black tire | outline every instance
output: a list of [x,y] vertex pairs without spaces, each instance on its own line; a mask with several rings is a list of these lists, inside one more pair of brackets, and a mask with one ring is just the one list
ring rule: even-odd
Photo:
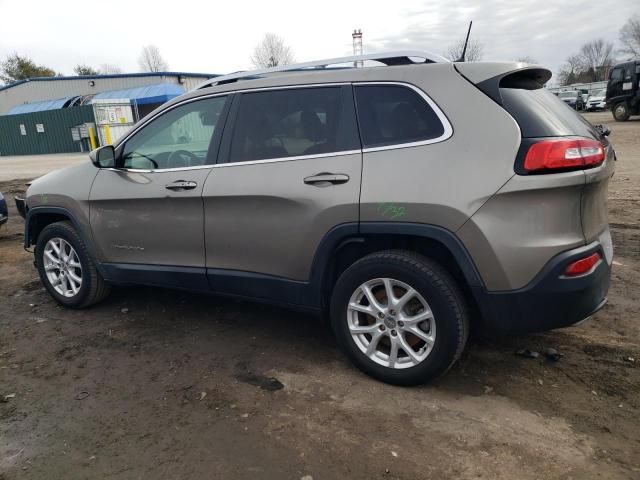
[[[83,308],[99,302],[105,298],[110,292],[110,285],[106,283],[97,270],[84,242],[72,225],[68,222],[56,222],[45,227],[38,236],[35,251],[35,263],[42,283],[53,298],[60,304],[69,308]],[[54,237],[62,238],[72,246],[76,253],[80,262],[82,270],[82,283],[77,293],[70,297],[66,297],[57,292],[47,276],[45,269],[43,258],[45,247],[48,241]]]
[[[425,383],[434,379],[445,373],[461,356],[467,340],[469,329],[469,317],[467,305],[463,295],[452,276],[441,266],[427,257],[407,251],[389,250],[368,255],[351,265],[339,278],[332,293],[331,304],[331,320],[333,330],[342,349],[358,368],[372,377],[391,384],[407,386]],[[360,350],[349,331],[347,307],[352,294],[364,283],[372,279],[388,277],[403,282],[415,289],[428,303],[433,313],[437,328],[434,345],[427,357],[415,366],[401,369],[396,369],[376,363]]]
[[630,113],[628,105],[624,101],[615,105],[612,110],[612,113],[616,121],[626,121],[630,118]]

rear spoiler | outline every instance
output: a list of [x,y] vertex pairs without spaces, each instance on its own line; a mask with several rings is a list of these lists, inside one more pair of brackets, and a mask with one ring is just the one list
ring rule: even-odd
[[472,62],[468,63],[455,63],[454,66],[460,74],[491,98],[502,106],[502,98],[500,92],[500,88],[517,88],[529,90],[533,90],[541,88],[549,81],[552,75],[551,71],[541,66],[521,63],[499,63]]

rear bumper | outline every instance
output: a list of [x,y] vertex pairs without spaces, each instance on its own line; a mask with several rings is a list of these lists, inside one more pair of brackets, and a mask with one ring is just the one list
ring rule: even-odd
[[1,226],[4,222],[5,224],[9,218],[9,211],[7,208],[7,202],[1,192],[0,194],[0,224]]
[[[489,292],[477,289],[474,293],[487,328],[498,333],[513,334],[536,332],[569,326],[581,322],[603,307],[606,302],[610,279],[611,268],[603,247],[598,241],[589,245],[563,253],[553,258],[534,279],[531,283],[524,288],[512,291]],[[563,277],[564,270],[569,263],[597,251],[604,257],[589,273],[576,277]]]
[[25,199],[21,198],[22,197],[15,196],[14,198],[17,210],[23,219],[26,218],[26,204]]
[[4,198],[2,194],[0,192],[0,225],[1,225],[7,222],[8,218],[8,211],[5,198]]

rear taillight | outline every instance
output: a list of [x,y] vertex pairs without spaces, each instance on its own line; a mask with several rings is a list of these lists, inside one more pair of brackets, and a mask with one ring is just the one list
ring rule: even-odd
[[566,267],[564,272],[565,276],[575,276],[582,275],[590,271],[602,258],[601,254],[598,251],[586,257],[571,263]]
[[532,144],[526,154],[524,162],[524,171],[529,172],[542,173],[546,171],[552,171],[572,169],[579,169],[595,167],[603,163],[605,156],[604,148],[603,144],[598,141],[590,139],[573,139],[557,138],[542,140]]

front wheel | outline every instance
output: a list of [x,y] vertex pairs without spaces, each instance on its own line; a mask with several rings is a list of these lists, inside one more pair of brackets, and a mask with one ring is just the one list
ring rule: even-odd
[[36,264],[41,281],[51,296],[59,303],[70,308],[82,308],[98,302],[107,296],[110,290],[109,286],[99,274],[84,242],[70,223],[66,222],[58,222],[49,225],[43,229],[38,238],[35,251]]
[[615,105],[612,111],[615,121],[625,121],[629,119],[630,113],[627,105],[623,102]]
[[410,252],[398,251],[385,251],[366,256],[349,267],[339,278],[334,289],[331,302],[331,319],[334,332],[342,348],[354,363],[367,374],[385,382],[400,385],[414,385],[424,383],[437,377],[447,371],[460,356],[467,341],[469,322],[466,304],[463,296],[451,275],[431,259]]

